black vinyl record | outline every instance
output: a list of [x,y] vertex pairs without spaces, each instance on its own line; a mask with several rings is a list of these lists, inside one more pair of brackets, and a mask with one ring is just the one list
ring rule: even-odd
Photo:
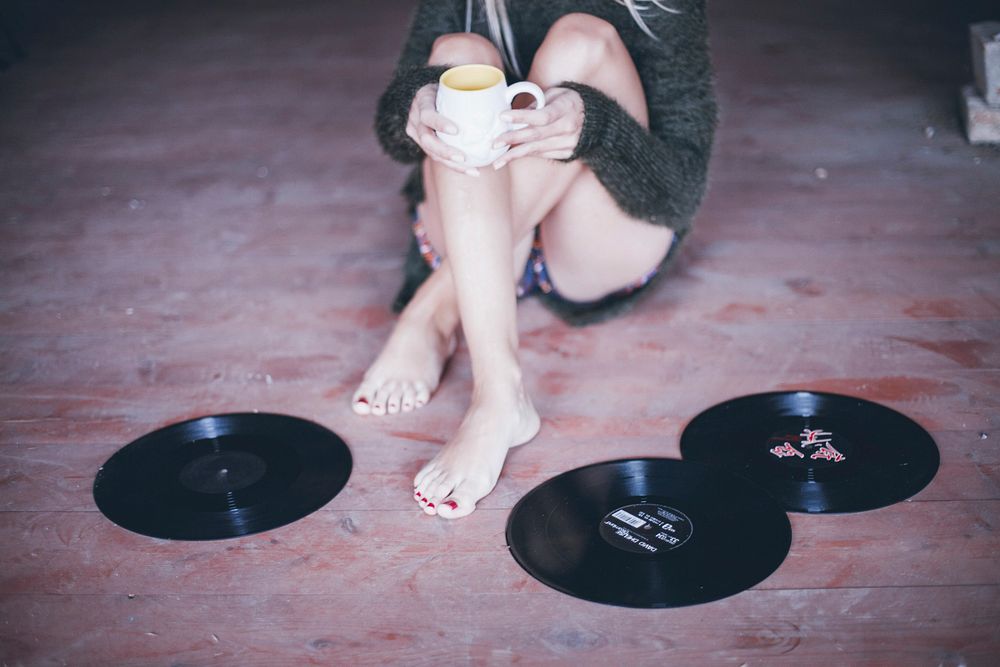
[[887,407],[861,399],[835,394],[800,391],[756,394],[727,401],[702,412],[689,423],[681,437],[681,456],[685,460],[709,463],[746,477],[766,489],[789,511],[816,513],[856,512],[883,507],[908,498],[926,486],[934,476],[939,464],[939,452],[931,436],[911,419]]
[[353,464],[350,452],[343,439],[316,423],[285,415],[247,413],[208,416],[171,425],[143,436],[119,450],[98,470],[93,491],[98,508],[109,519],[125,529],[152,537],[180,540],[207,540],[236,537],[279,527],[304,517],[329,502],[345,486]]
[[517,503],[510,514],[505,535],[513,557],[529,574],[550,587],[578,598],[618,606],[648,608],[678,607],[712,601],[741,592],[767,578],[785,560],[792,538],[787,514],[765,492],[743,478],[700,464],[662,458],[641,458],[598,463],[566,472],[539,485]]

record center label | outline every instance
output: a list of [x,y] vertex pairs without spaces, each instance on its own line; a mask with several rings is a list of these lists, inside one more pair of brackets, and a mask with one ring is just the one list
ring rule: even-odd
[[690,519],[681,512],[669,506],[652,503],[639,503],[620,507],[607,514],[600,523],[599,531],[603,539],[613,546],[624,551],[635,553],[656,554],[671,550],[681,546],[689,539],[693,531]]
[[766,445],[768,453],[773,457],[792,467],[809,468],[818,468],[838,465],[846,461],[851,450],[850,445],[843,437],[822,429],[812,429],[805,427],[798,434],[786,433],[776,433],[769,438]]
[[228,450],[219,452],[210,452],[191,461],[180,470],[178,480],[182,485],[195,492],[207,494],[222,494],[237,491],[252,485],[263,477],[267,472],[268,467],[264,460],[252,452]]

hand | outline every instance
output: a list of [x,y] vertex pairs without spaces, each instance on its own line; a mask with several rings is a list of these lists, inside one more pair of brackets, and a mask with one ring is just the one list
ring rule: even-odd
[[465,166],[466,156],[462,151],[446,144],[437,136],[436,131],[454,135],[460,131],[457,125],[436,111],[437,84],[432,83],[424,86],[418,90],[411,105],[406,128],[406,134],[417,143],[429,158],[460,172],[474,176],[479,176],[479,170]]
[[498,137],[494,146],[499,147],[507,143],[513,147],[494,162],[493,167],[498,170],[513,160],[527,156],[533,156],[552,159],[565,159],[572,155],[579,141],[584,119],[584,106],[582,98],[576,91],[564,88],[553,88],[545,92],[546,106],[541,109],[527,109],[504,111],[500,118],[508,122],[528,124],[526,128],[506,132]]

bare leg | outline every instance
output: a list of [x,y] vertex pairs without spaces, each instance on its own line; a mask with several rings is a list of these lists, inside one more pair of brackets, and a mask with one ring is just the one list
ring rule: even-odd
[[[435,244],[444,246],[450,258],[461,319],[472,355],[475,386],[470,408],[458,432],[415,478],[415,496],[428,512],[454,519],[471,513],[479,499],[494,488],[508,449],[534,435],[523,425],[534,416],[521,381],[511,289],[497,290],[496,269],[484,268],[484,259],[496,252],[506,255],[507,250],[496,233],[506,216],[516,235],[524,224],[556,225],[554,241],[567,241],[561,230],[570,226],[571,215],[588,219],[581,228],[584,243],[575,243],[577,251],[556,253],[561,264],[552,269],[553,280],[566,276],[565,284],[577,299],[595,298],[630,282],[660,261],[669,245],[672,232],[629,219],[619,209],[588,168],[531,158],[510,164],[508,181],[471,180],[432,166],[432,190],[428,199],[428,232]],[[529,78],[546,89],[565,79],[585,81],[613,95],[645,125],[647,116],[641,83],[626,50],[612,27],[589,16],[569,15],[555,25],[536,56]],[[484,323],[481,349],[471,330],[474,322]]]
[[471,178],[435,163],[430,168],[439,197],[438,201],[446,250],[449,257],[463,330],[470,352],[474,383],[470,406],[455,436],[415,478],[415,492],[431,514],[444,502],[442,513],[457,516],[470,513],[478,500],[494,488],[509,448],[529,441],[537,432],[541,423],[523,386],[517,352],[516,295],[510,272],[513,252],[509,173],[488,170],[479,178]]
[[[449,259],[445,257],[442,264],[420,287],[403,312],[382,352],[370,367],[352,399],[353,409],[359,414],[385,415],[411,411],[425,404],[436,389],[445,366],[457,345],[457,329],[460,322]],[[500,57],[488,40],[474,36],[446,35],[436,41],[429,60],[430,64],[486,63],[501,66]],[[431,192],[427,199],[435,201],[435,233],[432,241],[439,252],[443,253],[444,247],[437,222],[436,193]],[[433,178],[429,164],[424,164],[425,189],[434,191]],[[523,267],[530,247],[530,238],[520,243],[519,256]]]
[[[447,256],[439,206],[440,195],[430,160],[423,165],[424,184],[427,196],[420,208],[420,213],[433,245],[444,257],[443,263],[421,286],[403,312],[383,350],[369,368],[352,398],[352,407],[357,414],[385,415],[411,411],[426,404],[437,387],[446,364],[456,347],[456,332],[460,319],[450,260]],[[545,192],[529,196],[530,208],[514,201],[512,279],[516,283],[520,279],[532,244],[534,229],[538,222],[559,200],[583,167],[577,165],[560,165],[559,174],[544,176],[548,187]],[[437,39],[429,60],[431,64],[485,63],[501,66],[500,56],[489,41],[476,35],[456,34]],[[494,171],[487,168],[484,175],[490,177]]]
[[385,415],[411,411],[426,404],[437,387],[445,365],[457,346],[458,310],[449,272],[439,270],[428,278],[400,316],[389,339],[376,359],[368,369],[352,400],[353,410],[359,414]]
[[[497,481],[507,449],[531,437],[537,420],[521,385],[512,289],[509,268],[503,281],[498,267],[509,266],[514,239],[524,237],[541,221],[544,239],[551,224],[555,233],[573,224],[573,216],[581,216],[581,242],[565,251],[547,246],[551,274],[559,289],[575,298],[594,298],[626,284],[656,264],[668,247],[671,232],[634,221],[624,216],[583,163],[564,164],[532,158],[515,161],[499,174],[488,173],[478,180],[432,165],[425,165],[427,196],[422,216],[433,243],[448,259],[418,292],[401,319],[401,327],[410,312],[433,312],[440,322],[463,322],[473,360],[475,384],[471,407],[457,434],[415,478],[417,498],[428,512],[452,518],[468,514]],[[612,27],[587,15],[570,15],[556,23],[536,56],[530,78],[546,89],[567,78],[596,86],[615,98],[642,123],[646,123],[645,100],[634,66]],[[571,234],[549,234],[555,242],[575,245]],[[457,35],[456,40],[478,39],[473,36]],[[451,58],[443,62],[469,62]]]

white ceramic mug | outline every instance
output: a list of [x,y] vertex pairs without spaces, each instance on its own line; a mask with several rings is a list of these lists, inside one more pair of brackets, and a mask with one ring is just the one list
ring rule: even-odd
[[520,93],[530,93],[536,100],[536,108],[541,109],[545,104],[544,92],[532,82],[520,82],[508,87],[503,71],[490,65],[471,64],[450,68],[441,75],[436,98],[436,110],[456,124],[460,130],[457,135],[438,132],[438,136],[447,144],[464,152],[466,156],[465,166],[478,167],[490,164],[509,149],[508,144],[495,149],[493,145],[498,136],[511,129],[518,129],[524,125],[507,123],[499,118],[499,114],[510,109],[513,98]]

